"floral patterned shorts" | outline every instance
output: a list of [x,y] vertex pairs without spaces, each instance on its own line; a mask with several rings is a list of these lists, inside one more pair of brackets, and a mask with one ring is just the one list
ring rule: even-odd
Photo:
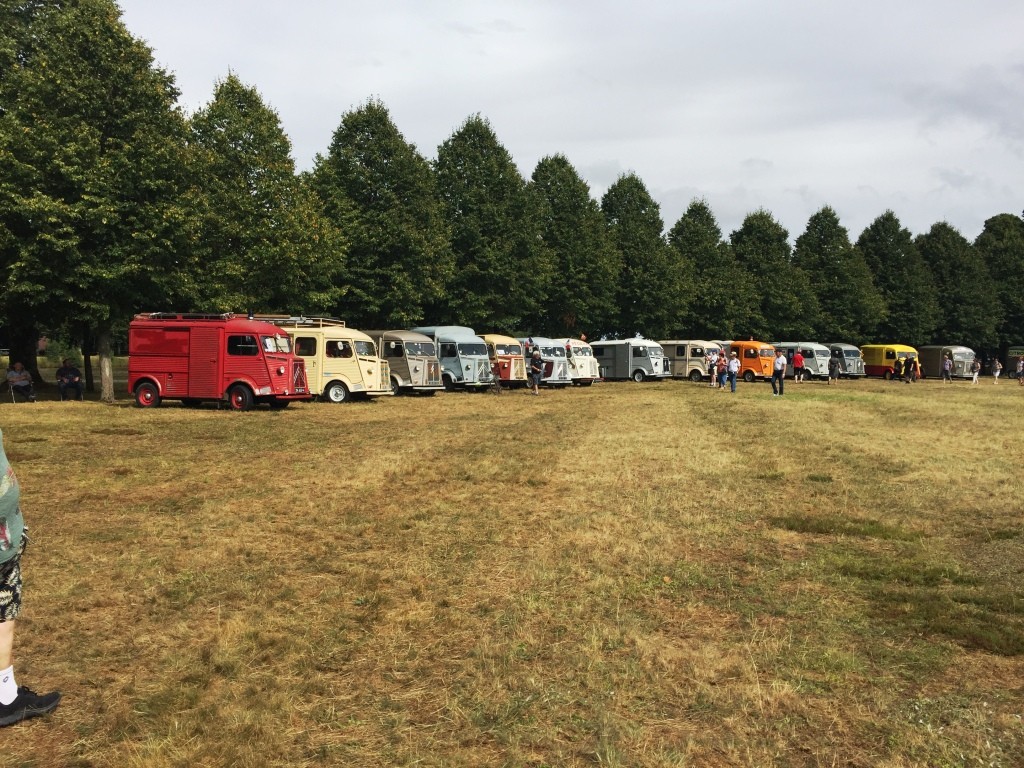
[[28,540],[26,535],[22,539],[18,555],[6,562],[0,565],[0,622],[12,621],[17,618],[20,612],[22,597],[22,582],[20,566],[21,558]]

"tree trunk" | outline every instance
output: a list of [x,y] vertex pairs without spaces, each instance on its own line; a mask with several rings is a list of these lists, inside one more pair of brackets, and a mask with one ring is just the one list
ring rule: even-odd
[[91,329],[88,325],[82,325],[82,341],[83,371],[85,382],[85,389],[89,392],[95,392],[94,374],[92,363],[92,358],[94,354],[93,341]]
[[101,387],[100,400],[107,403],[113,403],[115,399],[112,364],[111,335],[111,330],[109,322],[104,322],[96,328],[96,346],[99,360]]

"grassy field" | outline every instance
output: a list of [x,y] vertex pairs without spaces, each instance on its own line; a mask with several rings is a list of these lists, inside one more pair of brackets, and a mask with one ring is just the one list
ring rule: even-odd
[[0,730],[3,766],[1019,766],[1024,754],[1024,408],[1024,388],[983,384],[790,383],[785,398],[772,398],[767,384],[741,384],[736,396],[684,382],[600,385],[584,390],[522,394],[456,394],[237,413],[170,406],[150,411],[95,402],[0,406],[8,454],[19,476],[33,541],[25,558],[26,602],[16,645],[18,682],[65,693],[55,715]]

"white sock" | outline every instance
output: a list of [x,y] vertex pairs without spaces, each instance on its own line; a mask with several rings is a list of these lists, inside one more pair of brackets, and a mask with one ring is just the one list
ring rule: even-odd
[[13,665],[5,669],[0,671],[0,705],[10,705],[17,697],[17,685],[15,679]]

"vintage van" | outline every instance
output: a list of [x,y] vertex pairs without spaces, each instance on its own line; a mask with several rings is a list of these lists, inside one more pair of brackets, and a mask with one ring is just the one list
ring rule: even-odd
[[450,391],[457,388],[466,389],[481,389],[491,386],[493,379],[486,344],[483,339],[476,335],[472,328],[461,326],[424,326],[411,329],[432,339],[436,344],[441,365],[441,375],[444,388]]
[[334,403],[343,403],[351,399],[393,395],[389,365],[379,357],[373,339],[361,331],[347,327],[345,321],[332,318],[306,317],[270,318],[273,323],[290,335],[297,356],[305,362],[311,392],[324,400]]
[[738,374],[744,381],[752,382],[758,379],[770,379],[772,375],[773,363],[775,355],[775,348],[770,344],[760,341],[752,340],[730,341],[724,348],[727,355],[735,351],[740,362],[740,369]]
[[907,345],[897,344],[871,344],[860,347],[864,363],[865,375],[870,376],[878,376],[888,380],[892,378],[894,371],[894,364],[897,359],[905,360],[909,358],[918,358],[918,351],[914,348]]
[[572,338],[553,339],[556,344],[560,344],[565,350],[569,376],[574,386],[590,386],[596,381],[600,379],[600,371],[591,345],[584,340]]
[[554,339],[542,337],[519,338],[524,347],[524,364],[529,369],[529,359],[532,355],[534,348],[539,348],[541,352],[541,357],[544,362],[544,374],[542,378],[542,384],[558,388],[565,387],[572,383],[568,368],[567,353],[564,345]]
[[263,402],[274,409],[286,408],[292,400],[312,399],[303,360],[293,353],[291,340],[285,331],[267,322],[228,313],[219,314],[158,312],[138,314],[129,322],[128,388],[140,408],[156,408],[165,400],[179,400],[189,407],[205,401],[216,401],[235,411],[246,411]]
[[1003,366],[1009,378],[1017,378],[1016,366],[1019,358],[1024,355],[1024,346],[1020,345],[1009,346],[1007,351],[1006,364]]
[[406,330],[371,330],[366,332],[376,344],[380,356],[389,364],[391,389],[394,394],[417,392],[431,394],[443,388],[440,362],[437,356],[435,343],[425,335]]
[[632,380],[638,382],[670,378],[672,374],[660,343],[639,337],[621,340],[596,341],[591,344],[599,367],[600,375],[607,380]]
[[865,376],[864,363],[860,349],[852,344],[842,343],[829,343],[828,346],[832,356],[839,358],[842,372],[841,375],[847,378],[859,378]]
[[968,347],[957,345],[926,345],[919,348],[919,352],[922,369],[922,377],[928,377],[942,379],[943,361],[948,352],[951,356],[953,363],[952,377],[969,378],[973,376],[971,369],[975,355],[974,351]]
[[658,342],[662,347],[673,378],[688,378],[694,382],[699,382],[703,379],[712,377],[707,367],[707,362],[705,357],[710,350],[714,350],[718,354],[722,354],[724,350],[720,344],[714,341],[696,340],[662,340]]
[[828,362],[831,356],[830,349],[824,345],[812,342],[773,342],[773,346],[777,349],[783,349],[787,359],[787,366],[786,377],[795,377],[793,362],[793,358],[797,350],[801,350],[804,360],[805,376],[810,379],[817,378],[828,379]]
[[497,334],[484,334],[480,337],[485,341],[492,368],[492,373],[496,373],[501,386],[509,388],[525,387],[527,383],[526,363],[522,343],[514,338]]

